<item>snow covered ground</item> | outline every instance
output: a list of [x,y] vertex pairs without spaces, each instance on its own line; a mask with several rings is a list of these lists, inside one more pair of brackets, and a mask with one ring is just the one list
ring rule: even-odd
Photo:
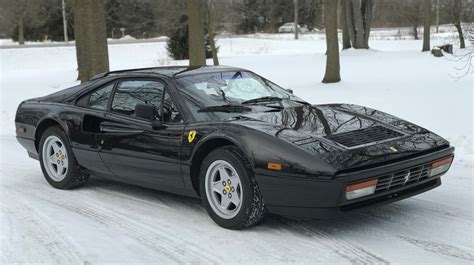
[[[313,103],[345,102],[363,105],[382,110],[421,125],[449,139],[456,148],[456,158],[450,172],[443,177],[443,185],[433,191],[393,204],[329,221],[296,221],[269,215],[261,225],[239,232],[222,229],[213,223],[197,200],[93,178],[86,187],[71,191],[54,190],[44,180],[38,162],[30,159],[14,138],[14,114],[21,100],[47,94],[76,84],[75,47],[36,48],[0,50],[1,114],[0,127],[0,262],[103,263],[107,262],[212,263],[348,263],[355,264],[378,263],[399,263],[470,264],[474,263],[473,170],[473,74],[455,78],[463,72],[455,69],[461,65],[452,57],[435,58],[428,53],[421,53],[421,41],[407,40],[374,40],[370,42],[371,50],[348,50],[341,53],[341,74],[343,81],[336,84],[322,84],[325,62],[325,41],[317,38],[305,38],[298,41],[277,37],[246,36],[219,39],[221,64],[248,68],[294,91],[298,95]],[[166,54],[164,43],[109,45],[111,69],[183,64],[188,62],[171,60]],[[431,45],[443,44],[446,40],[438,37]]]

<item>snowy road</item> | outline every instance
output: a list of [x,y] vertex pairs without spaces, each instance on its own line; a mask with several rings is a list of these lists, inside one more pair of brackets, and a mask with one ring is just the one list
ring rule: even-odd
[[[383,110],[419,124],[447,138],[456,148],[456,158],[451,170],[443,179],[443,185],[431,191],[400,202],[333,220],[294,221],[275,216],[268,216],[261,225],[244,231],[231,231],[220,228],[212,222],[198,200],[94,178],[84,188],[68,191],[57,190],[50,187],[42,175],[38,162],[29,158],[24,150],[14,139],[14,122],[15,110],[21,100],[43,95],[74,85],[76,75],[75,52],[73,47],[0,50],[1,113],[0,128],[0,263],[26,262],[92,264],[112,262],[129,264],[133,262],[180,263],[272,263],[378,264],[390,263],[403,264],[429,263],[434,264],[474,264],[473,167],[473,75],[458,80],[452,77],[455,65],[447,58],[435,58],[428,53],[420,53],[420,41],[371,41],[372,51],[345,51],[341,54],[342,82],[330,86],[319,83],[324,73],[325,51],[324,40],[279,40],[246,38],[221,40],[220,56],[223,64],[248,68],[294,90],[296,94],[313,103],[350,102]],[[178,63],[167,58],[164,43],[113,45],[109,47],[112,69],[118,69]]]
[[245,231],[229,231],[215,225],[201,206],[201,201],[94,178],[86,187],[76,190],[64,191],[51,188],[44,179],[37,162],[29,159],[12,136],[0,137],[2,148],[2,164],[0,184],[1,199],[0,210],[2,232],[0,262],[52,262],[60,264],[86,262],[163,262],[184,263],[191,262],[214,263],[263,262],[268,263],[299,262],[350,263],[355,264],[378,263],[416,263],[420,262],[437,263],[468,264],[474,262],[472,204],[471,185],[464,185],[472,180],[461,176],[469,176],[470,167],[456,164],[444,178],[445,182],[441,187],[425,194],[394,204],[330,221],[295,221],[271,215],[260,225]]

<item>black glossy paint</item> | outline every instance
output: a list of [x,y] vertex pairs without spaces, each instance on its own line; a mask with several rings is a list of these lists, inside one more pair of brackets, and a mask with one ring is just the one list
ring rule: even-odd
[[[249,160],[270,211],[281,214],[313,216],[317,213],[327,213],[326,208],[341,212],[348,204],[372,201],[377,204],[396,200],[394,193],[377,195],[379,201],[373,196],[348,202],[343,198],[345,184],[370,178],[388,172],[438,159],[452,154],[454,150],[446,140],[423,128],[388,114],[362,106],[343,104],[321,105],[305,105],[299,104],[279,110],[260,106],[252,107],[252,112],[238,113],[196,113],[190,110],[180,97],[174,82],[177,77],[203,73],[236,70],[228,67],[207,67],[192,69],[171,67],[163,68],[143,69],[109,73],[78,87],[68,89],[45,97],[28,100],[20,104],[16,116],[17,138],[33,158],[37,158],[38,152],[37,147],[41,132],[47,125],[58,124],[66,133],[79,164],[88,169],[91,173],[120,181],[191,196],[198,196],[195,177],[199,168],[198,161],[204,150],[209,151],[209,147],[225,143],[233,144],[239,147]],[[181,124],[165,124],[161,129],[153,129],[151,122],[128,116],[76,106],[76,99],[104,84],[125,78],[145,78],[158,79],[166,83],[173,100],[181,111],[185,122]],[[395,139],[349,148],[328,139],[325,136],[383,125],[404,135]],[[413,192],[399,197],[404,198],[432,188],[441,183],[437,181],[430,184],[419,183],[419,189],[411,187]],[[283,165],[282,171],[267,170],[267,162],[277,162]],[[187,136],[190,130],[198,131],[196,138],[190,143]],[[26,128],[26,133],[18,134],[19,127]],[[100,131],[104,126],[117,132]]]

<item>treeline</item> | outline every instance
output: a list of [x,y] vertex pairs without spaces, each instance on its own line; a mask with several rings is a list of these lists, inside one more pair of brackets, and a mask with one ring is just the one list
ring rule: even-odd
[[[129,35],[135,38],[150,38],[165,35],[169,36],[177,27],[183,26],[182,16],[186,14],[187,0],[105,0],[105,9],[107,34],[107,38],[120,38],[125,35]],[[0,37],[9,37],[15,40],[40,41],[47,40],[60,41],[64,40],[62,9],[62,0],[0,0]],[[294,21],[294,4],[292,0],[221,0],[214,1],[215,17],[215,28],[217,32],[226,32],[236,34],[245,34],[259,32],[273,33],[278,31],[278,27],[285,23]],[[418,38],[417,28],[422,25],[422,20],[424,0],[405,0],[401,1],[385,0],[373,0],[371,7],[372,16],[371,27],[412,27],[414,36]],[[460,19],[464,22],[472,22],[474,18],[473,2],[469,0],[432,0],[432,11],[435,15],[430,23],[448,24],[453,22],[453,9],[461,9]],[[320,30],[324,28],[324,0],[298,0],[298,21],[300,25],[304,25],[310,30]],[[74,39],[74,14],[72,10],[73,0],[65,0],[65,11],[67,18],[67,30],[69,39]],[[340,16],[345,11],[339,7],[337,14],[340,20],[346,16]],[[363,7],[365,0],[358,0]],[[339,29],[342,29],[342,24],[339,20]],[[341,0],[335,0],[341,6]]]
[[[258,31],[273,32],[282,24],[298,17],[298,24],[304,24],[310,29],[324,28],[327,46],[326,70],[323,83],[331,83],[340,81],[339,40],[338,29],[342,29],[342,48],[369,49],[371,27],[388,25],[395,26],[413,25],[415,35],[419,25],[423,25],[423,44],[420,51],[430,51],[430,29],[434,21],[453,24],[458,31],[460,40],[460,49],[465,47],[461,21],[472,21],[473,1],[453,0],[407,0],[401,1],[379,0],[234,0],[141,0],[38,0],[34,1],[20,0],[3,0],[1,12],[5,13],[5,9],[10,9],[9,19],[1,18],[9,21],[13,37],[17,37],[20,44],[30,37],[35,40],[41,34],[45,34],[52,39],[62,40],[66,32],[76,40],[76,50],[78,66],[78,79],[84,82],[96,74],[109,71],[109,63],[107,37],[116,37],[117,28],[121,35],[129,34],[138,37],[151,37],[161,34],[169,35],[168,50],[173,57],[180,59],[189,58],[189,66],[196,67],[206,65],[206,58],[212,58],[215,65],[219,64],[215,39],[216,32],[229,32],[246,33]],[[66,29],[62,28],[64,24],[60,19],[66,20]],[[59,17],[58,10],[64,14]],[[6,1],[9,5],[5,8]]]

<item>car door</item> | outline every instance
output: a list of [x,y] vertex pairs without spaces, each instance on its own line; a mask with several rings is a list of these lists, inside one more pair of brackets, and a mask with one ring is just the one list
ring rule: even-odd
[[100,133],[99,128],[99,124],[104,120],[112,93],[114,87],[116,83],[114,81],[103,84],[82,96],[76,101],[76,106],[81,107],[80,114],[70,120],[70,124],[75,126],[69,133],[71,140],[73,150],[76,158],[80,165],[97,174],[101,174],[110,175],[111,173],[104,165],[99,155],[99,147],[97,143],[97,135]]
[[[180,155],[181,143],[184,127],[184,123],[179,112],[173,114],[174,119],[163,110],[163,100],[167,97],[166,84],[162,79],[127,79],[120,80],[115,88],[108,113],[100,126],[101,132],[98,137],[98,143],[100,147],[100,156],[104,163],[119,180],[126,182],[149,187],[173,188],[180,188],[184,187],[180,165]],[[154,129],[152,121],[142,119],[134,116],[136,104],[143,104],[154,105],[156,110],[155,119],[160,120],[163,125]]]

